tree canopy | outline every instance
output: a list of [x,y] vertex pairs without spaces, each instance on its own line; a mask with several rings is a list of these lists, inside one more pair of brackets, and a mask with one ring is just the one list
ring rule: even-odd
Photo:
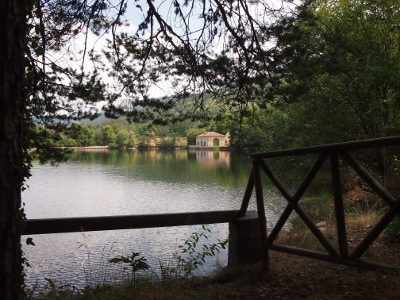
[[[284,19],[274,29],[279,37],[275,48],[277,60],[281,61],[276,72],[279,87],[271,97],[282,97],[286,103],[292,103],[298,124],[292,124],[302,131],[302,124],[307,124],[308,135],[320,135],[319,142],[328,142],[398,134],[400,88],[399,84],[400,30],[400,8],[397,1],[370,1],[315,1],[306,6],[297,17]],[[309,144],[316,141],[316,137],[310,136]]]
[[[251,115],[272,114],[274,120],[285,120],[287,131],[302,130],[300,145],[394,134],[398,128],[399,78],[399,8],[395,0],[377,1],[373,0],[353,1],[315,0],[294,4],[290,1],[224,1],[220,0],[190,1],[106,1],[48,0],[35,2],[30,15],[27,53],[28,71],[28,119],[42,122],[87,116],[99,109],[94,102],[105,101],[107,116],[116,117],[123,115],[134,122],[149,119],[159,123],[190,118],[220,118],[233,113],[235,121],[240,123]],[[80,64],[73,66],[54,60],[54,53],[66,51],[66,46],[79,35],[84,44],[77,56]],[[108,36],[108,47],[100,50],[86,42],[91,33],[99,38]],[[156,98],[151,94],[153,88],[164,84],[172,96]],[[271,128],[271,117],[256,117],[263,128]],[[85,68],[89,60],[93,63],[91,68]],[[204,113],[211,106],[212,112]]]

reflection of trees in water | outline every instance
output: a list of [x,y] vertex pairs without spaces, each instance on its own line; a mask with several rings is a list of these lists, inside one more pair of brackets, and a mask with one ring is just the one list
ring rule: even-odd
[[147,150],[135,150],[124,151],[112,150],[103,153],[89,152],[79,152],[71,153],[70,157],[70,161],[81,165],[87,164],[94,165],[98,165],[110,172],[119,175],[141,178],[144,180],[158,180],[171,182],[192,183],[215,184],[223,186],[242,187],[246,185],[249,174],[251,162],[248,156],[244,157],[244,154],[238,152],[232,153],[225,151],[201,151],[173,150],[149,149]]
[[127,163],[133,163],[139,159],[140,160],[146,159],[151,161],[168,160],[188,160],[188,154],[187,150],[176,150],[172,151],[156,149],[147,149],[145,150],[128,150],[124,151],[118,150],[96,151],[80,151],[72,152],[69,156],[69,160],[74,161],[78,161],[91,162],[95,163],[100,161],[105,164],[112,164],[123,165]]
[[169,151],[171,150],[151,149],[145,149],[147,150],[142,150],[134,151],[133,153],[137,154],[138,156],[142,156],[153,161],[166,160],[187,160],[188,156],[187,151],[185,150],[177,150]]

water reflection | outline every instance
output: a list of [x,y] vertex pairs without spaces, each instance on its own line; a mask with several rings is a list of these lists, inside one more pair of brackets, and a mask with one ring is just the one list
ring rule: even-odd
[[233,153],[222,151],[196,151],[178,150],[174,151],[160,150],[134,150],[132,151],[112,151],[100,153],[86,152],[75,152],[71,154],[70,161],[82,166],[87,164],[94,165],[101,163],[109,171],[121,176],[126,176],[130,178],[140,178],[144,180],[157,180],[171,182],[197,183],[235,187],[245,187],[251,167],[249,156],[237,152]]
[[196,160],[201,167],[206,168],[210,168],[221,167],[229,169],[230,167],[230,154],[232,153],[225,151],[197,151],[195,150],[190,152],[195,153],[196,157]]

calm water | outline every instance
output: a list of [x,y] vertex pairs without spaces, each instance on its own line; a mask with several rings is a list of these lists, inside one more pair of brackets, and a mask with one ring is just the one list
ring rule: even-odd
[[[46,218],[113,215],[144,214],[197,211],[239,209],[250,170],[250,159],[246,155],[238,153],[205,151],[189,152],[185,150],[175,151],[148,151],[78,152],[71,154],[69,161],[56,166],[34,164],[31,178],[28,183],[29,187],[23,194],[27,218]],[[44,287],[47,277],[62,285],[68,285],[80,288],[86,285],[112,280],[119,280],[128,275],[119,269],[107,263],[108,259],[117,255],[128,255],[133,251],[142,253],[151,264],[151,272],[158,273],[160,263],[166,264],[183,240],[188,238],[192,232],[199,231],[201,226],[183,226],[179,227],[42,235],[33,236],[34,246],[24,246],[23,249],[31,267],[26,269],[28,287]],[[272,200],[265,204],[269,220],[273,220],[284,202],[277,203],[275,194],[266,190],[264,198]],[[209,225],[212,232],[209,238],[209,242],[226,239],[228,235],[228,224]],[[199,272],[209,272],[218,266],[224,266],[227,262],[227,252],[223,251],[218,255],[208,260],[204,268]],[[256,209],[254,196],[249,209]]]

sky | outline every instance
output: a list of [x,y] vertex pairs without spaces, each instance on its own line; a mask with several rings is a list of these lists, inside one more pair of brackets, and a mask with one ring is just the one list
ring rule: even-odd
[[[80,33],[66,45],[60,52],[47,54],[51,59],[62,65],[67,65],[74,68],[80,69],[82,65],[84,46],[86,43],[87,52],[92,51],[101,57],[100,61],[107,67],[111,68],[111,63],[106,59],[102,53],[108,46],[108,40],[112,40],[112,35],[110,31],[104,33],[98,36],[89,30]],[[117,33],[125,32],[130,35],[135,33],[140,23],[144,16],[136,5],[146,1],[128,1],[128,7],[125,16],[126,25],[117,28]],[[164,78],[158,82],[151,84],[148,93],[150,97],[155,97],[172,96],[175,92],[171,80]],[[179,27],[181,24],[174,19],[172,1],[166,0],[161,1],[155,0],[155,5],[162,16],[169,21],[172,26],[179,32]],[[201,12],[200,7],[195,4],[192,15],[194,16],[188,21],[194,32],[202,26],[198,16]],[[114,78],[110,77],[106,71],[100,71],[101,77],[104,82],[109,85],[111,90],[118,91],[122,88]],[[91,72],[96,69],[100,69],[100,65],[90,60],[87,54],[83,63],[84,71]],[[264,18],[257,0],[248,1],[252,13],[259,18]],[[217,53],[224,49],[225,43],[223,39],[219,39],[212,45],[213,51]],[[265,0],[271,8],[282,8],[282,0]],[[98,109],[106,103],[102,102],[96,105]],[[288,11],[295,5],[294,4],[286,7]],[[148,7],[142,7],[145,13]],[[269,22],[271,18],[267,19],[262,22]],[[191,37],[196,39],[196,33]],[[120,101],[127,101],[126,98]],[[111,15],[116,12],[110,12]],[[200,3],[195,1],[194,3]]]

